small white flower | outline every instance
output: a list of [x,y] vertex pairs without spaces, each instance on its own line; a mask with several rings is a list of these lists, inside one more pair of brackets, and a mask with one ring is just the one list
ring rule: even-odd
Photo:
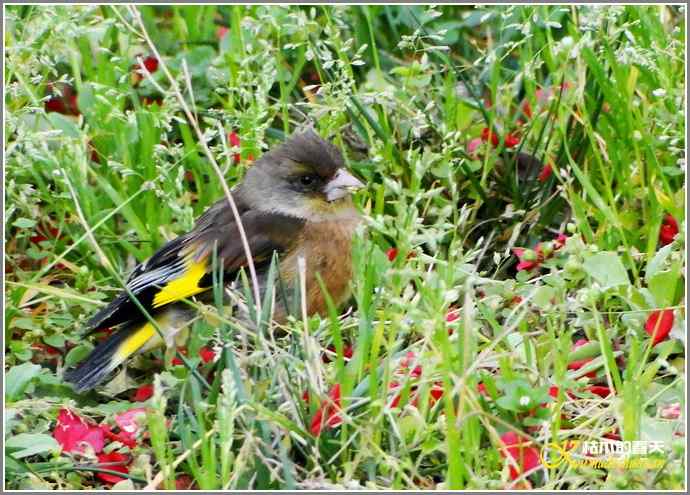
[[523,406],[527,406],[529,405],[531,400],[529,396],[522,396],[519,401],[520,405]]
[[662,88],[656,88],[652,93],[655,97],[659,97],[660,98],[665,96],[666,94],[666,90]]

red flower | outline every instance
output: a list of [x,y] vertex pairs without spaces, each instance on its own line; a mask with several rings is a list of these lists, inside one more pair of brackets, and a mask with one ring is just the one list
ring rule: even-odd
[[79,116],[80,113],[77,102],[77,93],[69,84],[61,84],[59,92],[51,82],[47,86],[50,97],[44,104],[44,108],[47,113],[56,112],[65,115]]
[[467,151],[471,158],[476,158],[476,152],[481,145],[483,141],[481,138],[475,138],[471,140],[470,140],[467,145]]
[[[326,348],[330,353],[324,353],[322,360],[327,363],[332,361],[331,356],[332,354],[336,354],[336,349],[334,345],[330,345]],[[353,347],[350,345],[346,345],[343,349],[343,355],[345,362],[352,358],[353,354]]]
[[199,354],[200,357],[203,363],[206,363],[213,362],[216,356],[215,352],[212,348],[205,346],[200,349]]
[[532,111],[530,103],[525,98],[522,103],[521,108],[523,113],[527,118],[531,118],[533,114],[532,115]]
[[216,31],[216,36],[218,40],[222,40],[230,30],[229,29],[228,27],[224,26],[219,26]]
[[[98,454],[99,467],[112,471],[122,472],[120,473],[128,474],[129,470],[126,465],[129,460],[129,456],[116,452],[112,452],[107,454],[104,453]],[[124,479],[126,479],[112,474],[98,472],[96,476],[107,483],[112,484],[116,483]]]
[[[152,74],[158,70],[159,62],[157,58],[151,55],[149,55],[143,59],[143,66],[148,72]],[[142,81],[144,76],[141,64],[137,63],[132,66],[132,82],[135,87]]]
[[477,391],[478,393],[487,397],[489,397],[489,394],[487,390],[486,385],[482,382],[481,382],[477,384]]
[[[409,367],[415,359],[416,355],[413,351],[409,351],[403,359],[400,362],[399,366],[395,374],[402,375],[407,375]],[[419,378],[422,373],[422,369],[421,365],[417,365],[411,372],[410,375],[414,378]]]
[[139,433],[143,430],[143,425],[146,415],[146,409],[142,407],[131,409],[119,414],[115,415],[115,422],[121,431],[120,436],[123,438],[129,439],[130,443],[134,442]]
[[[233,147],[240,147],[241,142],[238,134],[233,131],[231,131],[227,136],[229,144]],[[233,156],[234,163],[236,164],[241,161],[241,154],[236,152]]]
[[[594,359],[592,358],[588,358],[586,359],[576,360],[569,363],[567,368],[571,370],[578,370],[588,363]],[[573,344],[573,350],[590,342],[585,339],[580,339]],[[584,375],[590,378],[595,378],[597,373],[596,370],[592,370]]]
[[[183,360],[176,356],[172,359],[171,364],[174,366],[184,365]],[[186,348],[182,347],[183,348],[178,348],[178,352],[183,355],[187,357],[187,352]]]
[[543,259],[540,259],[539,253],[535,252],[534,259],[526,259],[526,248],[513,248],[512,250],[514,255],[519,258],[519,262],[517,266],[517,271],[530,270],[539,267]]
[[101,452],[105,444],[104,433],[100,427],[96,425],[87,423],[87,421],[63,407],[59,412],[57,419],[57,424],[53,432],[53,436],[65,452],[71,452],[83,453],[87,444],[91,446],[96,454]]
[[606,386],[593,385],[588,387],[587,386],[587,390],[594,394],[599,396],[603,398],[605,398],[612,394],[612,392],[610,388]]
[[603,437],[612,440],[617,441],[621,441],[621,439],[620,432],[618,428],[616,428],[610,432],[603,435]]
[[543,183],[544,182],[545,182],[550,178],[553,173],[553,166],[551,163],[547,163],[542,169],[538,177],[538,181]]
[[659,242],[664,246],[670,244],[678,233],[679,232],[679,228],[677,220],[671,215],[667,214],[665,216],[659,232]]
[[660,417],[664,419],[674,420],[679,418],[681,413],[680,403],[676,402],[665,406],[661,406],[658,411]]
[[438,400],[440,400],[443,395],[444,390],[442,384],[439,382],[435,382],[432,386],[430,390],[430,406],[434,405]]
[[191,490],[193,485],[194,485],[194,481],[191,476],[186,474],[182,474],[176,478],[175,483],[176,490]]
[[656,345],[667,338],[673,326],[674,319],[673,310],[669,309],[652,311],[647,320],[645,326],[645,330],[652,338],[653,345]]
[[446,315],[446,321],[447,323],[451,323],[459,319],[460,317],[460,309],[455,308],[457,309],[451,309]]
[[387,257],[391,262],[395,260],[398,254],[398,249],[394,247],[390,247],[386,252]]
[[317,411],[312,419],[310,431],[315,436],[319,436],[324,426],[331,427],[339,426],[344,421],[340,415],[341,399],[340,384],[335,384],[329,393],[326,400]]
[[504,139],[505,144],[506,148],[511,148],[517,146],[520,142],[520,138],[517,136],[511,133],[507,133]]
[[515,480],[523,473],[531,471],[540,465],[539,451],[535,447],[530,445],[530,442],[525,438],[511,431],[503,434],[500,438],[502,443],[505,447],[500,449],[500,455],[505,458],[509,456],[514,460],[518,467],[518,469],[511,463],[509,466],[511,479]]
[[[200,349],[198,354],[201,359],[203,363],[209,363],[215,359],[215,352],[210,348],[205,346]],[[184,365],[183,361],[177,356],[172,359],[171,364],[174,366]],[[178,348],[178,350],[182,355],[187,356],[187,348]]]
[[61,355],[61,351],[56,348],[46,344],[38,342],[31,344],[31,348],[45,352],[49,356],[57,356]]
[[[558,397],[559,391],[560,390],[558,386],[550,386],[548,391],[549,395],[555,399],[559,398]],[[569,389],[565,391],[566,396],[572,399],[576,398],[574,394]]]
[[136,402],[143,402],[147,400],[152,397],[154,392],[154,388],[153,384],[146,384],[138,387],[132,399]]
[[485,142],[491,141],[491,142],[494,147],[499,145],[499,139],[497,135],[492,131],[488,128],[486,127],[482,129],[481,136],[481,140]]
[[143,61],[144,66],[148,72],[153,73],[157,71],[159,64],[159,63],[158,59],[151,55],[146,57]]
[[565,246],[566,243],[568,238],[566,235],[561,233],[556,238],[553,242],[554,245],[554,249],[558,250]]
[[41,232],[37,235],[30,237],[29,242],[37,244],[44,241],[51,239],[58,239],[60,238],[59,234],[60,232],[58,228],[53,227],[49,227],[45,230],[41,227]]

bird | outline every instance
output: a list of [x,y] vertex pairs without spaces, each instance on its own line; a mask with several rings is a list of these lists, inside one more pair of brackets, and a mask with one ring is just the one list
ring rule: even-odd
[[[328,302],[319,282],[320,277],[331,300],[338,306],[349,298],[352,273],[352,239],[362,219],[352,200],[352,193],[365,185],[346,169],[341,151],[310,128],[295,133],[283,143],[256,160],[232,192],[254,263],[262,299],[269,283],[269,272],[276,273],[291,298],[299,297],[301,265],[306,283],[305,299],[308,315],[325,314]],[[119,366],[135,355],[163,345],[171,346],[181,328],[187,326],[197,310],[185,301],[194,296],[201,298],[213,296],[213,266],[223,266],[223,281],[237,281],[240,270],[248,266],[247,256],[233,212],[227,198],[223,197],[204,211],[190,231],[167,242],[148,259],[135,267],[126,282],[126,288],[88,320],[84,334],[109,329],[113,331],[77,367],[67,370],[63,377],[79,393],[95,388]],[[287,321],[292,304],[276,302],[272,318],[279,323]],[[131,298],[131,292],[161,328],[164,339]],[[274,256],[278,257],[277,270],[269,271]]]

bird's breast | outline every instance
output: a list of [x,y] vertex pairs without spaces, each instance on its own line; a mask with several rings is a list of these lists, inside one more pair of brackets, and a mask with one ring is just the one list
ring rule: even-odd
[[331,298],[336,305],[340,305],[349,297],[352,272],[352,238],[359,221],[359,217],[355,217],[333,221],[308,222],[304,225],[295,248],[288,253],[281,261],[280,277],[292,287],[297,287],[300,279],[298,258],[303,257],[305,262],[306,299],[308,314],[325,314],[327,310],[326,300],[319,284],[317,274],[319,274]]

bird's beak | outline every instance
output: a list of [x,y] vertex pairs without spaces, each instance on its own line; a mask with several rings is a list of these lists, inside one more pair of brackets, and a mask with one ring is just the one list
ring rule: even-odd
[[324,185],[323,192],[325,193],[327,201],[332,202],[345,197],[351,192],[364,187],[364,184],[344,169],[339,169],[331,180]]

